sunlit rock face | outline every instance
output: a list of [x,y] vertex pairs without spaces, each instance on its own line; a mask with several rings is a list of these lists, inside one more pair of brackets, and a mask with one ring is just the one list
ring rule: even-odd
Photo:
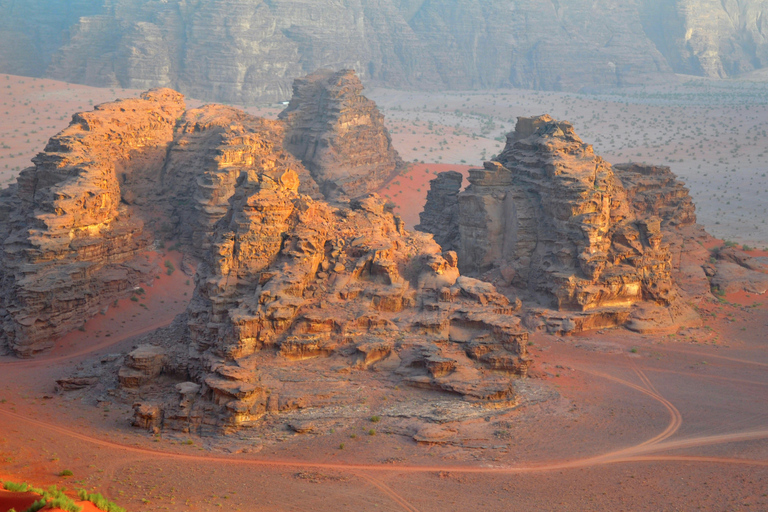
[[161,167],[173,135],[176,120],[184,110],[184,98],[173,90],[152,90],[139,98],[100,105],[93,111],[75,115],[69,127],[50,140],[45,150],[34,159],[34,166],[22,171],[16,184],[3,192],[2,227],[4,231],[2,312],[4,337],[12,350],[19,355],[28,356],[50,347],[56,338],[78,326],[115,298],[122,295],[150,270],[134,257],[153,240],[144,233],[144,221],[125,203],[137,192],[125,183],[149,183]]

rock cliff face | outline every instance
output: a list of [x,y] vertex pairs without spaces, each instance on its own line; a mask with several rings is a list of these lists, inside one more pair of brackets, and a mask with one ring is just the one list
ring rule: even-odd
[[[262,164],[240,175],[228,214],[217,223],[214,241],[196,276],[196,291],[187,313],[184,334],[165,343],[171,360],[164,371],[170,375],[187,375],[196,392],[182,398],[140,404],[136,411],[136,425],[208,431],[212,429],[229,431],[252,424],[266,415],[308,408],[341,407],[358,401],[326,375],[328,368],[364,369],[377,365],[382,383],[399,383],[456,394],[470,400],[509,403],[516,399],[509,376],[486,374],[483,369],[503,370],[517,375],[527,372],[526,333],[520,327],[512,305],[489,284],[459,276],[455,253],[442,253],[430,237],[404,232],[402,223],[374,193],[352,201],[349,207],[336,208],[298,193],[299,177],[276,153],[262,155]],[[123,384],[128,391],[139,386],[132,381]],[[132,376],[135,365],[120,371]]]
[[259,0],[101,0],[97,2],[52,0],[5,1],[0,6],[0,72],[40,75],[94,85],[139,88],[170,86],[195,97],[243,104],[289,98],[292,80],[320,67],[353,68],[366,80],[391,87],[446,88],[458,89],[508,87],[569,90],[601,85],[619,86],[657,79],[672,72],[724,77],[763,67],[768,63],[768,44],[762,20],[767,6],[760,0],[571,0],[567,2],[439,0],[278,0],[267,2]]
[[415,226],[415,230],[433,234],[436,242],[445,250],[459,251],[460,236],[457,228],[459,224],[459,208],[458,195],[461,189],[463,178],[461,174],[455,171],[446,171],[438,174],[436,178],[431,180],[424,211],[420,213],[420,224]]
[[161,167],[177,118],[184,110],[183,96],[168,89],[148,92],[139,99],[100,105],[95,111],[75,115],[69,128],[50,140],[45,151],[34,159],[35,166],[21,172],[17,185],[4,194],[3,305],[3,331],[10,348],[19,355],[27,356],[49,347],[57,337],[79,325],[115,297],[125,292],[147,269],[131,259],[152,240],[144,236],[142,219],[133,214],[121,199],[131,189],[120,182],[141,181]]
[[[0,233],[4,241],[2,285],[4,294],[1,312],[5,343],[18,355],[28,356],[47,348],[57,339],[124,294],[151,270],[134,257],[154,240],[177,239],[193,255],[201,259],[214,244],[216,223],[227,215],[240,180],[255,168],[268,175],[291,169],[302,197],[324,198],[317,184],[303,164],[286,149],[286,132],[293,129],[287,122],[264,120],[227,106],[211,105],[185,112],[183,96],[166,88],[145,93],[141,98],[97,106],[95,111],[75,115],[71,126],[52,139],[44,151],[34,159],[35,166],[22,172],[17,185],[0,194]],[[359,95],[360,83],[353,74],[343,73],[337,76],[346,87],[340,99],[318,106],[315,97],[296,99],[292,104],[300,112],[311,111],[326,122],[314,133],[323,143],[324,155],[314,167],[330,191],[330,173],[349,194],[367,190],[400,166],[375,104]],[[332,111],[325,117],[322,108]]]
[[[167,217],[180,221],[174,228],[182,243],[192,246],[199,257],[210,248],[215,223],[226,214],[238,179],[243,171],[261,164],[262,155],[266,152],[279,152],[284,143],[284,123],[254,117],[237,109],[220,105],[209,105],[187,111],[181,119],[162,172],[162,197],[167,198]],[[302,192],[315,197],[321,197],[317,185],[302,164],[286,151],[280,151],[280,160],[297,173],[300,179]]]
[[768,63],[768,29],[762,21],[768,7],[765,2],[757,0],[735,0],[724,2],[717,0],[668,0],[654,1],[648,0],[641,3],[641,18],[646,33],[676,72],[681,73],[723,78],[766,67]]
[[321,70],[294,82],[293,96],[289,105],[278,117],[286,123],[286,148],[302,161],[324,193],[329,198],[339,195],[353,197],[376,190],[387,180],[403,170],[405,166],[392,144],[391,138],[375,103],[361,95],[362,83],[352,70],[335,71]]
[[[470,170],[470,186],[458,195],[458,213],[452,226],[444,220],[432,223],[439,235],[458,231],[458,251],[461,272],[512,285],[533,302],[559,312],[553,314],[533,310],[531,326],[543,321],[547,329],[562,332],[622,324],[628,319],[634,304],[649,303],[668,309],[678,296],[672,278],[673,269],[668,245],[664,243],[662,230],[695,224],[693,205],[687,191],[667,168],[621,166],[618,174],[575,134],[571,125],[544,116],[535,118],[520,118],[515,131],[509,135],[506,147],[495,161],[485,163],[484,169]],[[439,218],[440,203],[449,203],[441,190],[450,177],[434,179],[423,217]]]

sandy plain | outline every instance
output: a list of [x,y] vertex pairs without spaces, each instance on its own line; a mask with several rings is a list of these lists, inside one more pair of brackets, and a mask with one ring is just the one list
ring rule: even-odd
[[[229,444],[172,432],[156,436],[129,427],[130,405],[107,401],[92,403],[76,394],[56,395],[53,382],[87,359],[129,349],[142,332],[171,322],[192,294],[188,278],[178,271],[147,284],[139,301],[124,300],[60,341],[51,352],[29,361],[0,357],[0,474],[16,480],[96,489],[130,510],[336,511],[593,510],[768,510],[768,353],[764,334],[768,319],[766,297],[740,294],[697,302],[706,326],[665,336],[643,336],[615,329],[563,338],[534,333],[530,350],[535,362],[532,377],[520,382],[521,405],[462,425],[439,425],[458,431],[445,444],[418,444],[382,412],[395,397],[383,395],[372,377],[368,406],[371,415],[382,415],[370,436],[371,422],[345,423],[307,436],[286,431],[276,440]],[[670,165],[690,185],[701,221],[716,236],[763,247],[768,243],[761,190],[768,189],[763,166],[768,118],[768,85],[681,79],[680,84],[591,96],[520,91],[427,94],[377,90],[369,94],[384,108],[396,147],[406,160],[422,162],[381,190],[396,203],[408,225],[414,225],[433,172],[452,168],[463,171],[499,151],[516,115],[545,113],[574,122],[577,132],[611,162],[632,160]],[[65,127],[73,112],[133,91],[113,91],[0,75],[0,114],[0,156],[4,182],[10,181],[50,136]],[[275,116],[280,106],[249,107],[251,112]],[[180,259],[180,254],[169,252],[147,255],[159,261]],[[65,468],[75,473],[67,480],[55,476]]]

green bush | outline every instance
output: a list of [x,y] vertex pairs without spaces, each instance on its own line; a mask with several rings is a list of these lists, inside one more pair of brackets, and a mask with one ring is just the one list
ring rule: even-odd
[[65,469],[66,470],[62,470],[58,475],[58,476],[63,477],[73,476],[73,472],[71,470]]
[[375,415],[377,416],[372,416],[370,419],[370,421],[374,423],[378,423],[381,419],[380,416]]
[[78,492],[78,497],[83,501],[88,501],[94,504],[99,509],[106,512],[125,512],[125,509],[110,501],[99,493],[89,493],[84,489],[80,489]]

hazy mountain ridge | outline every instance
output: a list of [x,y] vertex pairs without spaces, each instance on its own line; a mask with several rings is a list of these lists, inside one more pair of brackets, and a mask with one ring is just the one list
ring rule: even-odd
[[242,103],[289,98],[292,80],[321,66],[354,68],[366,81],[391,87],[468,89],[475,88],[519,87],[555,90],[577,90],[584,87],[625,85],[657,79],[673,72],[725,77],[768,66],[767,29],[762,19],[768,2],[760,0],[596,0],[510,1],[492,0],[220,0],[102,0],[97,3],[32,0],[27,2],[0,0],[0,72],[35,75],[94,85],[138,88],[169,86],[196,97]]

